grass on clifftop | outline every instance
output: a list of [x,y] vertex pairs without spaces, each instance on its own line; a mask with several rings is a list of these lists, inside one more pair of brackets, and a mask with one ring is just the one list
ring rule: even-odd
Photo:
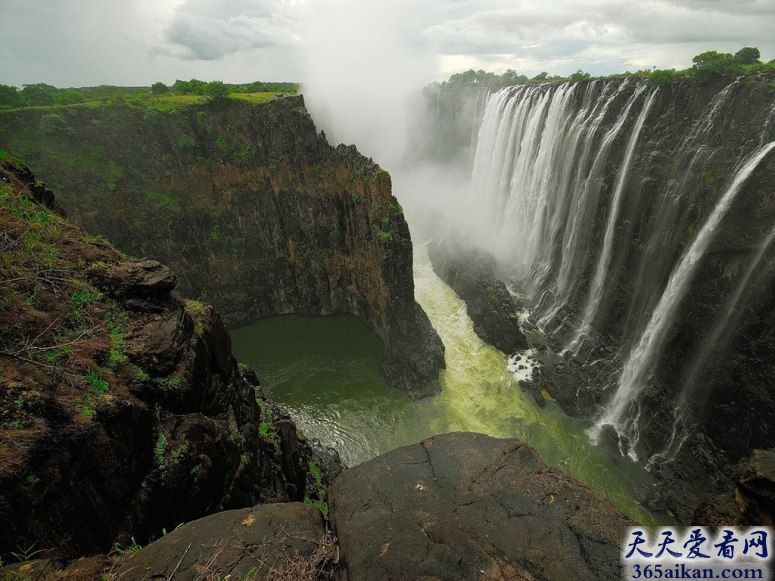
[[[0,106],[0,111],[13,112],[27,110],[58,110],[76,108],[99,109],[125,105],[164,112],[176,111],[188,106],[200,104],[207,102],[212,98],[203,95],[183,94],[176,94],[172,93],[161,95],[154,95],[150,93],[132,95],[128,98],[122,97],[84,101],[71,104],[34,105],[10,108]],[[227,98],[248,102],[252,104],[261,104],[289,94],[276,92],[259,92],[255,93],[230,93]]]

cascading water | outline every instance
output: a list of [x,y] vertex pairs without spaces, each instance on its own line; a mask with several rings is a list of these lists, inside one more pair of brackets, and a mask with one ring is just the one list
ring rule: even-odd
[[[695,276],[707,263],[713,243],[725,232],[724,220],[744,199],[745,185],[775,147],[771,103],[744,115],[759,138],[752,141],[750,131],[740,131],[739,96],[747,84],[738,78],[709,94],[704,106],[700,100],[678,102],[675,90],[651,88],[636,79],[612,79],[573,84],[552,84],[511,87],[490,96],[481,120],[472,172],[472,190],[489,232],[485,242],[531,304],[532,318],[548,335],[555,349],[580,356],[605,342],[611,363],[605,376],[597,376],[600,391],[611,391],[593,399],[607,401],[591,433],[594,437],[608,423],[629,440],[631,457],[640,453],[639,445],[649,456],[683,441],[678,424],[693,413],[692,384],[697,384],[706,355],[723,333],[726,323],[693,323],[694,334],[676,355],[665,348],[682,330],[674,328],[692,293]],[[676,407],[674,429],[650,427],[654,442],[643,449],[639,411],[642,397],[653,376],[661,371],[666,356],[674,373],[672,388],[662,397]],[[752,275],[772,244],[766,235],[758,245],[751,244],[738,259],[742,273],[735,283],[720,281],[716,316],[727,319],[751,285]],[[762,212],[760,229],[770,233],[773,225]],[[698,354],[694,363],[680,360],[682,351]]]
[[775,146],[775,142],[771,142],[760,149],[746,161],[737,173],[711,215],[671,275],[667,285],[646,329],[639,341],[628,357],[617,389],[596,426],[596,431],[605,424],[613,425],[619,433],[627,436],[633,446],[637,443],[638,436],[637,425],[637,417],[627,417],[626,413],[645,386],[654,361],[658,355],[668,326],[673,322],[675,312],[681,301],[685,296],[698,265],[707,250],[720,223],[726,214],[745,181],[759,164]]
[[612,201],[612,206],[608,217],[604,239],[604,245],[597,264],[595,274],[584,310],[583,319],[576,335],[569,345],[569,349],[575,353],[582,338],[589,332],[603,296],[603,288],[608,268],[610,264],[616,227],[618,223],[623,194],[629,175],[630,168],[635,148],[643,126],[653,103],[656,92],[652,92],[641,112],[637,120],[628,144],[624,159],[618,174]]

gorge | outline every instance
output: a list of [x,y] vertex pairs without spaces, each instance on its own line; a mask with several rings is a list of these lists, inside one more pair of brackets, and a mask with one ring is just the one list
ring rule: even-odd
[[[540,527],[544,515],[577,545],[561,558],[591,578],[618,578],[616,538],[629,523],[764,523],[772,498],[755,486],[775,440],[773,388],[775,376],[775,76],[762,74],[655,83],[633,76],[515,85],[498,91],[429,89],[418,101],[404,163],[387,172],[352,146],[332,147],[315,126],[301,96],[287,96],[256,105],[225,98],[168,110],[125,104],[0,111],[5,242],[35,258],[3,263],[14,290],[3,293],[3,379],[2,456],[0,519],[12,533],[0,537],[0,556],[42,537],[64,559],[109,551],[114,541],[152,543],[131,562],[165,577],[176,574],[161,557],[206,538],[212,525],[238,537],[248,528],[281,521],[317,539],[308,552],[331,542],[316,505],[339,537],[344,562],[325,565],[363,579],[388,569],[398,574],[405,553],[418,575],[471,563],[495,574],[552,575],[554,563],[516,549],[502,562],[484,542],[450,557],[434,553],[465,538],[520,529],[523,516]],[[503,528],[457,521],[445,510],[486,510],[493,498],[506,504]],[[410,522],[392,553],[379,523]],[[426,534],[423,513],[450,523]],[[185,557],[189,572],[219,556]],[[78,463],[75,451],[88,439],[95,441]],[[55,499],[64,496],[73,508],[61,514]],[[99,482],[118,473],[118,486],[102,487]],[[366,526],[352,515],[366,505]],[[10,158],[21,156],[39,178]],[[244,569],[259,558],[241,553]],[[192,488],[197,502],[180,500]],[[259,505],[277,501],[288,510]],[[70,451],[58,461],[56,447]]]

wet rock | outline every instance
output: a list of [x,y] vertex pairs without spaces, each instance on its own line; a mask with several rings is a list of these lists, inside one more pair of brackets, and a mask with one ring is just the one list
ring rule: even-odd
[[616,456],[628,456],[630,446],[627,438],[619,435],[613,425],[606,424],[601,427],[598,441],[598,445],[610,454]]
[[108,266],[95,266],[90,271],[90,275],[97,285],[108,290],[112,294],[123,298],[150,297],[161,297],[170,293],[177,286],[177,280],[170,268],[152,260],[131,260]]
[[477,579],[481,578],[566,579],[571,571],[574,579],[620,579],[620,546],[627,527],[635,524],[586,487],[544,463],[532,448],[515,439],[502,440],[472,433],[450,433],[394,450],[344,472],[334,483],[330,491],[332,527],[337,534],[350,579],[419,578]]
[[738,478],[735,495],[738,506],[744,517],[749,523],[770,526],[775,525],[775,449],[755,450],[738,465]]
[[474,324],[474,330],[481,339],[507,354],[528,348],[528,342],[520,326],[518,314],[519,306],[508,291],[504,282],[496,276],[496,267],[494,257],[485,251],[466,249],[457,242],[447,238],[432,240],[428,247],[429,256],[435,273],[450,286],[466,304],[468,313]]
[[347,468],[342,461],[338,451],[334,448],[329,446],[324,446],[318,439],[314,439],[309,442],[313,452],[313,459],[319,466],[326,482],[332,482]]

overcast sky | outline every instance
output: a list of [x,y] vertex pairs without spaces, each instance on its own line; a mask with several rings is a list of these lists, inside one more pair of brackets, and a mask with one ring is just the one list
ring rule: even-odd
[[336,20],[325,15],[336,8],[337,0],[0,0],[0,83],[19,85],[41,81],[63,87],[102,84],[147,85],[159,79],[168,83],[178,78],[220,79],[231,83],[258,80],[306,81],[313,67],[321,67],[320,55],[363,54],[375,71],[398,56],[410,66],[422,61],[422,73],[432,81],[472,67],[501,72],[509,67],[530,76],[542,71],[564,75],[580,68],[598,75],[654,66],[661,68],[689,66],[693,54],[712,49],[734,52],[743,45],[759,46],[766,61],[775,58],[775,0],[659,0],[653,1],[557,0],[346,0]]

